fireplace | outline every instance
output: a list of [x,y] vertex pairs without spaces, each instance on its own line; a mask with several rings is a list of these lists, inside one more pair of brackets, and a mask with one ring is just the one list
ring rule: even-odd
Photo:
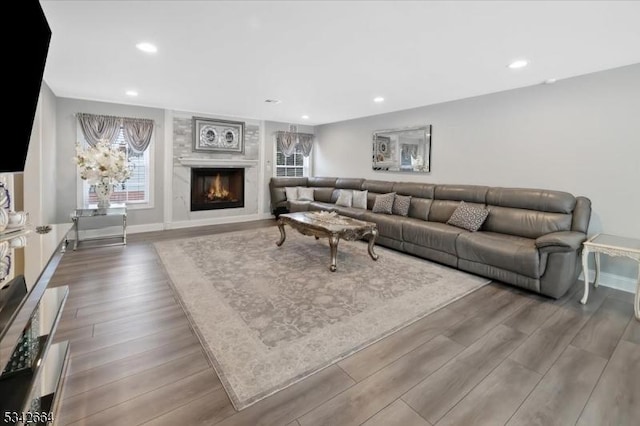
[[195,211],[244,207],[244,168],[191,168],[191,211]]

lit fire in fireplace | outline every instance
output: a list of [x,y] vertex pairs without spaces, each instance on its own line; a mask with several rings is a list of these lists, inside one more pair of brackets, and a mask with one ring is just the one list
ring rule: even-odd
[[212,182],[206,195],[205,195],[207,199],[211,201],[224,200],[228,200],[231,198],[230,193],[227,188],[223,187],[222,180],[219,173]]

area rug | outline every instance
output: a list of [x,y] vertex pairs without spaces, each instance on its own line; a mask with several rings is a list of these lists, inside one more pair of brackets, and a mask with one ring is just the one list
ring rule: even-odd
[[235,408],[240,410],[319,371],[485,285],[489,280],[378,246],[374,249],[380,257],[377,261],[371,260],[364,241],[339,241],[337,272],[329,271],[330,255],[327,240],[304,236],[287,227],[287,239],[281,247],[275,246],[280,234],[276,227],[257,229],[155,243],[155,247],[170,278],[175,291]]

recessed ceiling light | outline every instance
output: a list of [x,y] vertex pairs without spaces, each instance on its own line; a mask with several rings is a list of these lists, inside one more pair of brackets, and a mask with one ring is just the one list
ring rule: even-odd
[[305,120],[308,120],[310,117],[307,115],[302,115],[302,116],[301,118]]
[[135,45],[140,50],[146,53],[156,53],[158,49],[155,45],[147,42],[142,42]]
[[528,61],[524,60],[516,60],[508,65],[509,68],[513,69],[517,69],[522,68],[528,65]]
[[545,79],[544,84],[552,84],[556,82],[557,80],[554,78],[550,78],[546,80]]
[[384,97],[378,96],[373,99],[374,102],[379,103],[384,102]]
[[265,102],[268,103],[278,104],[282,102],[281,100],[277,99],[266,99]]
[[134,90],[129,90],[124,93],[128,96],[133,97],[134,97],[138,96],[138,92]]

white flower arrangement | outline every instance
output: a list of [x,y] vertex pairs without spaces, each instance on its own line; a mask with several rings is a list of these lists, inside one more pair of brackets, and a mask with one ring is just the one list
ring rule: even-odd
[[131,166],[126,156],[125,152],[112,145],[104,141],[100,141],[94,146],[83,149],[80,144],[76,144],[76,154],[73,158],[79,169],[81,178],[92,185],[100,183],[111,184],[121,183],[127,180],[131,175]]

